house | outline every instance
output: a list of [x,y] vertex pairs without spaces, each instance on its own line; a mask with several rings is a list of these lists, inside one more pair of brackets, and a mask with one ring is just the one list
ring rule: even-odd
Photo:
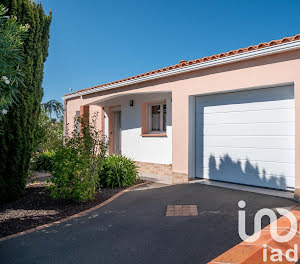
[[[244,48],[190,61],[181,60],[178,64],[117,81],[81,90],[64,96],[65,112],[65,129],[68,123],[72,125],[74,116],[81,114],[99,112],[99,126],[110,139],[109,152],[123,154],[135,160],[139,166],[142,175],[173,183],[185,182],[192,178],[200,178],[294,191],[296,199],[300,197],[300,33],[299,35]],[[299,162],[297,166],[296,158]]]

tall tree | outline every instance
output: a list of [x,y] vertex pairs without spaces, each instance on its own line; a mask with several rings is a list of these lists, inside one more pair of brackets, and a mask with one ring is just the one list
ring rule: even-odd
[[44,12],[41,4],[37,4],[30,0],[0,0],[0,2],[9,8],[8,14],[15,16],[22,25],[29,24],[30,28],[26,39],[23,45],[24,69],[25,73],[24,86],[19,87],[18,100],[18,104],[12,106],[8,109],[8,113],[0,124],[0,129],[5,132],[0,135],[0,200],[12,200],[17,198],[23,193],[28,175],[30,159],[35,146],[37,125],[41,101],[43,94],[42,84],[43,76],[43,65],[48,55],[49,35],[49,31],[51,20],[51,13],[47,16]]

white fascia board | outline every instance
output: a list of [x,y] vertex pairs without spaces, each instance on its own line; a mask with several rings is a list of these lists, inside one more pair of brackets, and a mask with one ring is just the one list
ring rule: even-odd
[[147,81],[158,79],[184,73],[198,70],[211,67],[225,64],[254,58],[293,50],[300,48],[300,40],[290,42],[276,45],[269,47],[259,49],[229,56],[204,62],[186,66],[158,73],[152,74],[134,79],[129,80],[118,83],[107,85],[92,89],[84,91],[69,95],[63,96],[63,100],[69,99],[75,97],[95,93],[101,91],[108,90],[116,88],[130,85],[140,83]]

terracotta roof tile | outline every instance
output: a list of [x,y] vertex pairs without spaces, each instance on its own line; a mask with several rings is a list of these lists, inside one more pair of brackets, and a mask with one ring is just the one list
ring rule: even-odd
[[145,73],[144,73],[134,76],[116,81],[111,82],[88,88],[80,90],[79,91],[68,94],[66,94],[66,96],[79,93],[87,90],[91,90],[104,86],[118,83],[150,75],[157,73],[166,71],[183,67],[212,60],[243,53],[246,52],[263,48],[276,45],[285,43],[293,41],[300,40],[300,34],[290,37],[286,37],[282,39],[278,40],[273,40],[269,42],[263,43],[261,43],[257,45],[253,45],[246,48],[242,48],[235,50],[230,51],[228,52],[224,52],[219,54],[193,60],[188,61],[184,60],[180,60],[179,64],[169,66],[161,69],[155,70]]

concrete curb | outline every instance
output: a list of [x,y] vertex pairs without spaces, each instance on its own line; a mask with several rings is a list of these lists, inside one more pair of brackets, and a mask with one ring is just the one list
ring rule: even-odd
[[35,231],[41,230],[67,221],[76,218],[83,216],[99,208],[100,208],[114,200],[125,193],[132,190],[133,189],[138,187],[150,183],[148,182],[144,182],[135,185],[123,190],[101,203],[95,206],[81,212],[65,218],[46,224],[30,229],[14,234],[4,237],[0,238],[0,242],[1,242],[14,238],[31,233]]
[[[244,241],[230,249],[224,253],[208,263],[208,264],[225,263],[235,264],[236,263],[240,264],[275,263],[270,261],[271,250],[275,249],[279,249],[283,252],[282,257],[282,261],[277,263],[298,263],[296,262],[291,262],[287,260],[284,254],[287,249],[293,249],[295,244],[300,245],[300,236],[296,235],[293,239],[287,242],[283,243],[276,242],[272,237],[270,231],[270,225],[269,225],[263,229],[260,236],[258,240],[252,243]],[[277,220],[278,234],[282,236],[288,233],[291,227],[290,222],[288,218],[283,216]],[[297,221],[297,227],[300,223],[300,207],[296,207],[290,212],[296,217]],[[267,261],[263,262],[263,254],[264,248],[267,253],[268,258]],[[298,248],[298,261],[300,256],[300,248]]]

